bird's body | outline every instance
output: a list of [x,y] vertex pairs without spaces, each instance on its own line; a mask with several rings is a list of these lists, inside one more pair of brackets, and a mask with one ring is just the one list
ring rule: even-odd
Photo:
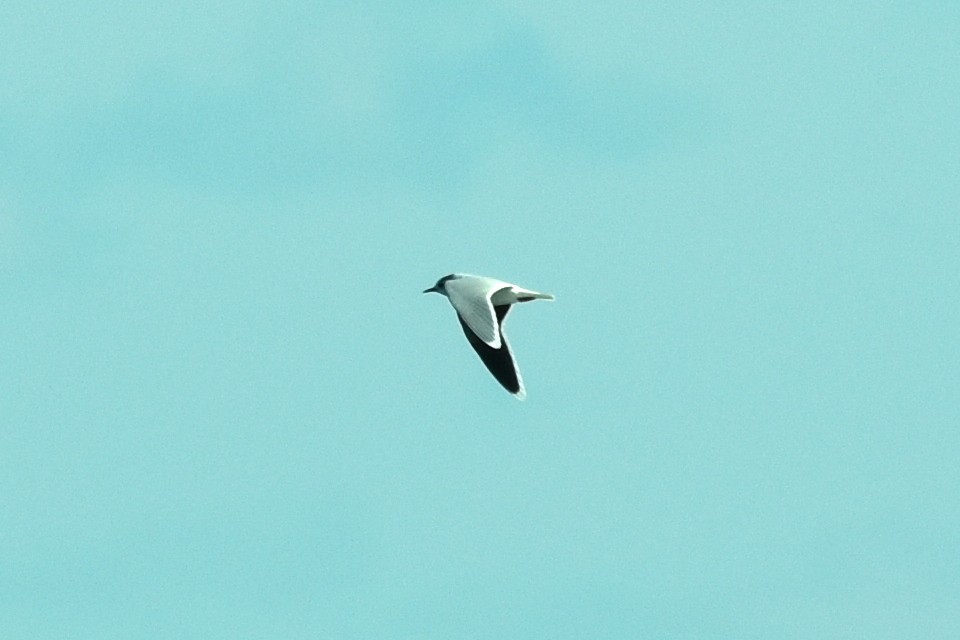
[[442,278],[424,293],[435,292],[446,296],[455,310],[468,341],[497,380],[511,393],[521,400],[526,396],[520,373],[503,333],[503,322],[512,305],[537,299],[553,300],[555,296],[530,290],[492,278],[467,274],[452,274]]

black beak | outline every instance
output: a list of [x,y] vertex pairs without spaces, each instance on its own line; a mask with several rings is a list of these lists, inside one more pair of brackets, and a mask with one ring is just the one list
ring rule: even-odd
[[422,293],[427,294],[425,293],[435,292],[439,292],[437,288],[435,286],[424,290]]

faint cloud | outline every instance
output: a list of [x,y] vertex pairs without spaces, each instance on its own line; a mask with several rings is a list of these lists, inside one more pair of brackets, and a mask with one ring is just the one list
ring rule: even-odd
[[691,113],[690,103],[673,93],[645,85],[642,78],[623,73],[617,77],[590,77],[562,65],[532,29],[507,28],[480,45],[443,58],[420,57],[405,69],[396,98],[399,130],[408,132],[411,141],[404,147],[406,160],[432,171],[454,163],[467,167],[473,157],[496,153],[504,138],[531,139],[548,153],[587,155],[599,161],[628,162],[652,150],[661,140],[676,134],[673,124]]
[[252,2],[234,6],[223,3],[197,7],[184,3],[98,12],[65,7],[62,14],[26,5],[12,12],[13,37],[0,42],[0,98],[9,108],[0,117],[10,169],[0,172],[0,181],[31,209],[73,213],[81,194],[94,194],[106,186],[158,181],[193,189],[213,189],[259,196],[335,188],[365,192],[394,188],[398,180],[425,190],[461,183],[478,165],[522,147],[534,163],[574,157],[600,164],[634,163],[657,146],[682,134],[685,121],[697,118],[694,102],[675,89],[654,86],[638,72],[590,69],[571,63],[578,52],[557,49],[565,41],[544,37],[534,21],[507,9],[355,7],[346,3],[322,8]]
[[224,3],[175,2],[158,5],[120,5],[105,2],[36,4],[21,3],[4,11],[5,32],[0,46],[0,96],[7,112],[32,120],[94,109],[103,109],[125,100],[145,69],[164,68],[181,77],[203,78],[208,85],[221,85],[233,81],[229,69],[242,59],[243,44],[251,27],[257,24],[261,8],[257,3],[235,6]]

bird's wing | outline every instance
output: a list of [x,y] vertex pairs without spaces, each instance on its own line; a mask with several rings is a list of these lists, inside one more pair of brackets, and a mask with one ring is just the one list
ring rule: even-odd
[[502,332],[502,322],[510,308],[510,305],[495,306],[495,311],[499,327],[497,332],[501,340],[501,345],[498,349],[491,347],[477,336],[458,312],[458,318],[468,340],[483,362],[500,384],[519,399],[524,399],[526,394],[520,372]]
[[490,347],[496,349],[501,346],[501,337],[499,329],[499,324],[494,312],[494,306],[491,300],[492,295],[497,291],[510,285],[486,278],[474,277],[465,277],[452,280],[446,283],[446,289],[450,302],[457,312],[462,322],[466,324],[480,340]]

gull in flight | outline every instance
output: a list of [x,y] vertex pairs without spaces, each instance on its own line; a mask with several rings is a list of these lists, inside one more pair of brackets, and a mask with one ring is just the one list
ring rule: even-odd
[[456,312],[462,328],[469,342],[494,377],[512,394],[519,399],[524,399],[526,394],[520,373],[503,332],[503,322],[512,305],[537,299],[554,300],[554,296],[522,288],[518,286],[491,278],[466,274],[450,274],[438,280],[433,287],[426,289],[423,293],[439,293],[447,297]]

